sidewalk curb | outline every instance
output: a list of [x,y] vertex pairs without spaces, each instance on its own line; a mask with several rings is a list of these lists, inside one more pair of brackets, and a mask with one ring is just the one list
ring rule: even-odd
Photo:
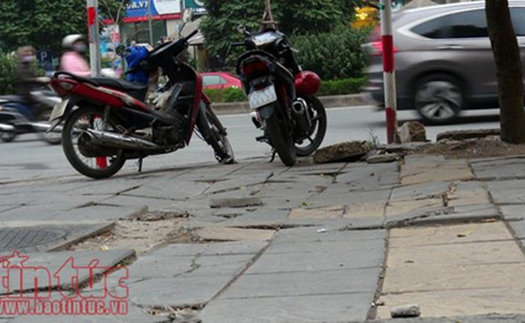
[[[368,101],[366,100],[364,94],[358,94],[327,96],[319,97],[320,101],[324,104],[325,108],[332,108],[343,107],[358,106],[367,105]],[[249,107],[248,102],[236,102],[234,103],[213,103],[212,106],[214,110],[218,115],[239,114],[248,113],[252,111]]]

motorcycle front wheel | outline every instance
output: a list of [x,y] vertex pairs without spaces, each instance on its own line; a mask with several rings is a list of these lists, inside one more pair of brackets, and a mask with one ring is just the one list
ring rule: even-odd
[[230,164],[234,163],[234,153],[231,145],[227,136],[226,130],[223,126],[218,118],[212,109],[208,108],[205,115],[210,128],[212,134],[211,145],[215,152],[217,158],[220,163],[226,164]]
[[290,167],[295,165],[297,160],[294,143],[290,132],[286,130],[286,126],[278,117],[277,113],[273,113],[269,118],[265,120],[266,126],[266,135],[271,145],[275,150],[284,165]]
[[96,179],[101,179],[110,177],[119,171],[123,166],[126,160],[122,149],[118,149],[115,153],[105,155],[91,151],[94,149],[89,147],[86,142],[85,135],[86,130],[88,129],[118,133],[119,126],[121,123],[116,116],[109,114],[106,121],[102,119],[104,112],[102,108],[94,107],[81,107],[68,117],[65,123],[62,134],[62,146],[67,159],[74,168],[80,173],[88,177]]
[[303,99],[307,102],[308,109],[306,113],[310,113],[311,124],[308,137],[300,143],[295,143],[295,149],[297,156],[302,157],[309,156],[316,151],[324,139],[327,128],[327,116],[325,108],[320,100],[314,96],[306,97]]

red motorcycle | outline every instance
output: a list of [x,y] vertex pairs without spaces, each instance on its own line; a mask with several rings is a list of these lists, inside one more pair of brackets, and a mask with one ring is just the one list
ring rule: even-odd
[[67,159],[76,170],[86,176],[97,179],[110,177],[120,170],[127,159],[139,159],[139,172],[144,158],[148,156],[173,152],[188,145],[195,128],[213,149],[217,160],[221,163],[233,163],[234,157],[225,129],[212,109],[210,101],[203,92],[203,84],[201,76],[192,68],[177,58],[188,48],[188,40],[198,32],[195,31],[188,36],[172,42],[166,43],[154,49],[140,65],[140,70],[153,71],[160,68],[169,81],[158,92],[155,106],[144,103],[148,86],[115,79],[99,77],[85,78],[65,72],[56,72],[50,84],[63,101],[55,107],[51,115],[51,131],[65,119],[65,123],[62,132],[62,146]]

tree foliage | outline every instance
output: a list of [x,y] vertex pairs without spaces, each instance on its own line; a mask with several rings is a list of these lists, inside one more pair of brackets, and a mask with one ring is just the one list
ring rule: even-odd
[[[87,34],[87,25],[86,0],[11,0],[9,1],[0,1],[0,47],[5,50],[11,51],[22,45],[31,45],[38,49],[46,48],[51,50],[56,53],[60,52],[61,40],[65,35],[74,33]],[[115,17],[119,7],[124,5],[129,1],[115,0],[100,0],[100,15],[103,17]]]
[[[274,18],[279,24],[279,29],[287,35],[300,34],[315,34],[330,31],[340,25],[350,23],[353,12],[353,1],[343,0],[324,1],[318,0],[291,1],[287,0],[272,0],[272,11]],[[249,31],[258,30],[264,10],[264,0],[204,0],[208,13],[201,25],[201,29],[205,37],[208,50],[213,56],[218,55],[224,57],[230,43],[242,39],[235,29],[241,24],[246,26]]]

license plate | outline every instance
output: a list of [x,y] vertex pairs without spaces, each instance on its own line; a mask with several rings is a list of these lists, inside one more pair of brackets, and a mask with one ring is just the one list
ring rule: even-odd
[[66,99],[61,102],[54,107],[50,117],[49,122],[51,122],[63,116],[64,113],[68,103],[68,100]]
[[277,101],[277,95],[275,89],[276,88],[272,85],[261,90],[255,91],[249,94],[249,104],[251,109],[256,109],[271,103]]

